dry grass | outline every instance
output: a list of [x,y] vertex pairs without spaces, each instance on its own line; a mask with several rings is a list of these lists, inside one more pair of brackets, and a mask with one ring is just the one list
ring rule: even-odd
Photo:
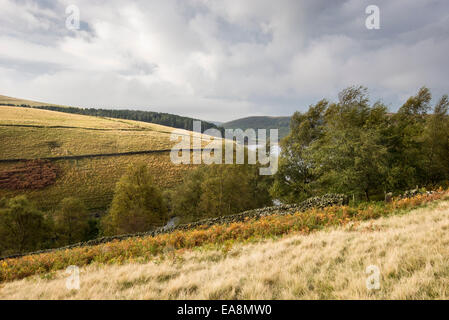
[[19,280],[33,275],[50,273],[65,269],[70,265],[85,266],[91,264],[122,264],[138,262],[142,263],[150,261],[156,257],[164,254],[169,247],[176,254],[192,248],[210,247],[217,246],[226,251],[238,242],[253,242],[263,239],[279,237],[291,233],[307,234],[333,226],[344,226],[350,223],[355,223],[393,215],[400,215],[413,209],[434,203],[440,199],[448,199],[448,192],[439,192],[431,195],[419,195],[408,199],[396,200],[387,205],[379,203],[361,204],[355,207],[341,206],[335,206],[322,209],[313,209],[289,215],[272,215],[255,219],[248,218],[243,221],[217,225],[209,227],[203,225],[187,230],[177,230],[167,233],[153,236],[133,237],[90,246],[61,250],[9,259],[5,259],[0,266],[0,282]]
[[28,159],[48,157],[111,153],[119,153],[136,151],[155,150],[165,150],[170,149],[173,144],[170,140],[170,134],[153,131],[92,131],[80,129],[45,128],[3,127],[0,124],[0,136],[2,140],[0,147],[0,151],[1,159],[11,159],[24,158]]
[[[14,159],[21,158],[32,159],[45,157],[116,153],[152,150],[168,150],[176,143],[170,140],[170,135],[174,128],[144,122],[70,114],[46,110],[16,107],[0,106],[0,159]],[[75,196],[86,202],[89,209],[93,211],[104,211],[109,205],[116,183],[129,165],[141,162],[147,163],[154,174],[155,181],[162,187],[171,187],[181,181],[184,172],[194,167],[187,165],[173,165],[168,152],[163,154],[154,154],[73,160],[65,160],[57,161],[57,165],[61,167],[61,174],[54,185],[41,190],[23,191],[0,189],[0,197],[11,197],[25,192],[30,199],[37,202],[42,210],[52,209],[66,196]],[[7,171],[16,164],[1,163],[0,172]],[[194,134],[203,138],[203,147],[207,142],[204,135],[181,130],[186,135]],[[22,125],[44,126],[42,127],[27,127]]]
[[[91,158],[76,160],[63,160],[55,161],[55,163],[60,169],[60,175],[54,184],[43,189],[37,190],[16,190],[0,189],[0,197],[11,197],[22,194],[26,194],[29,199],[37,204],[41,209],[48,210],[52,210],[63,198],[71,196],[75,196],[81,199],[89,209],[93,211],[97,210],[102,211],[109,206],[112,199],[116,183],[125,172],[129,166],[135,163],[146,163],[156,184],[162,188],[171,188],[182,181],[182,177],[187,171],[192,169],[195,165],[176,165],[171,162],[169,153],[162,153],[160,154],[152,154],[106,157]],[[5,164],[0,164],[0,172],[7,171],[16,165],[15,163],[9,163]]]
[[[443,201],[430,208],[417,209],[406,215],[389,217],[353,226],[317,232],[310,235],[292,235],[276,240],[267,240],[259,243],[236,245],[229,251],[202,248],[177,255],[168,252],[160,258],[145,264],[112,265],[108,266],[92,265],[81,269],[81,290],[71,292],[65,288],[66,275],[62,272],[33,277],[0,285],[0,298],[5,299],[214,299],[448,299],[449,292],[449,202]],[[365,272],[366,266],[375,264],[381,271],[381,289],[376,291],[367,290],[365,283],[367,276]]]
[[132,128],[129,124],[117,121],[113,121],[106,118],[102,118],[89,116],[65,113],[47,110],[28,108],[0,106],[0,124],[19,124],[28,125],[51,126],[64,126],[90,128],[106,128],[115,129]]
[[[169,149],[176,143],[170,140],[170,136],[174,128],[148,123],[134,121],[78,115],[38,109],[0,106],[0,137],[2,142],[0,146],[0,159],[31,158],[92,154],[113,153],[136,151]],[[44,126],[44,128],[28,127],[25,125]],[[190,131],[182,130],[184,134],[189,135]],[[55,126],[61,126],[66,128],[55,128]],[[203,145],[207,144],[204,139]]]

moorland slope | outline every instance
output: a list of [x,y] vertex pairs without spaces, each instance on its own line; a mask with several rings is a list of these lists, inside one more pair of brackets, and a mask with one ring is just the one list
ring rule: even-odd
[[[67,274],[62,271],[0,284],[0,299],[447,299],[449,295],[449,232],[449,202],[445,200],[417,209],[406,214],[385,217],[360,223],[353,223],[308,234],[293,233],[284,237],[247,243],[237,243],[231,246],[201,247],[196,250],[178,251],[167,250],[160,256],[148,262],[106,265],[94,264],[81,268],[80,277],[80,290],[67,290],[66,285]],[[376,290],[367,290],[367,266],[376,265],[380,272],[380,288]]]
[[[174,128],[150,123],[127,120],[71,114],[46,110],[8,106],[0,106],[0,198],[4,196],[9,197],[24,193],[42,209],[47,210],[54,208],[64,197],[75,196],[83,200],[91,211],[103,212],[111,201],[115,184],[129,166],[136,163],[143,162],[147,164],[151,171],[157,184],[164,188],[170,187],[181,181],[183,173],[193,167],[189,165],[176,165],[171,162],[169,150],[176,142],[170,140],[170,136]],[[29,160],[66,157],[67,158],[45,162],[10,161],[16,159],[25,159]],[[58,175],[51,184],[47,184],[48,176]],[[186,130],[181,130],[185,135],[196,134]],[[134,152],[142,154],[128,154]],[[46,183],[39,183],[43,179]],[[88,157],[84,155],[96,155]],[[105,155],[117,154],[113,156]]]

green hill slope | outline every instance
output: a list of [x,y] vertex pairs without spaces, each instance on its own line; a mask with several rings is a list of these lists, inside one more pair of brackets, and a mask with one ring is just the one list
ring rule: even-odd
[[256,129],[279,129],[279,139],[285,137],[289,132],[290,117],[281,117],[259,116],[253,116],[235,120],[221,124],[221,127],[228,129],[240,129],[245,130],[249,128]]

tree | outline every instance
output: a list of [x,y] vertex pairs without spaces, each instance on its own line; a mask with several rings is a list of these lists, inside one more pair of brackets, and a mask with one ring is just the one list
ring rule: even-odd
[[89,215],[83,202],[78,199],[71,197],[62,200],[57,210],[54,215],[55,223],[55,227],[60,237],[62,243],[70,243],[79,242],[87,239],[88,232],[90,228],[89,223]]
[[142,232],[151,230],[164,224],[167,217],[167,207],[162,197],[162,193],[157,186],[155,186],[148,168],[143,164],[134,167],[130,167],[125,175],[119,181],[116,186],[114,197],[109,212],[102,221],[104,233],[109,235]]
[[281,151],[278,170],[274,177],[274,181],[270,191],[273,197],[278,199],[286,203],[297,203],[309,197],[314,193],[310,184],[316,180],[313,171],[313,163],[309,161],[305,158],[305,153],[311,144],[322,136],[325,123],[325,119],[324,115],[329,105],[328,101],[321,99],[317,104],[310,106],[308,111],[303,114],[295,112],[291,119],[290,128],[290,132],[281,142]]
[[319,193],[328,192],[337,192],[364,195],[368,201],[371,194],[382,193],[385,187],[386,164],[385,157],[387,153],[386,147],[382,145],[381,136],[381,128],[387,124],[386,107],[379,103],[370,106],[368,102],[367,90],[363,87],[351,87],[342,91],[339,96],[339,102],[328,107],[325,114],[325,124],[322,135],[310,144],[305,156],[307,160],[313,164],[313,169]]
[[269,177],[258,175],[258,165],[214,165],[216,164],[197,168],[196,170],[185,177],[183,183],[178,186],[171,197],[172,199],[173,214],[181,217],[186,221],[190,221],[208,217],[213,217],[227,215],[251,209],[265,206],[271,204],[271,199],[268,189],[270,184]]
[[369,198],[370,194],[381,192],[385,185],[386,165],[385,157],[387,150],[383,143],[383,134],[388,122],[386,107],[377,102],[370,107],[366,87],[350,87],[340,92],[338,103],[330,103],[325,100],[321,100],[315,105],[310,106],[305,114],[295,113],[291,121],[291,132],[281,143],[281,154],[278,172],[275,176],[275,181],[271,189],[272,195],[284,202],[299,202],[310,196],[330,192],[337,192],[359,194]]
[[183,180],[183,182],[175,189],[171,195],[171,207],[172,213],[176,215],[181,216],[186,220],[196,220],[200,219],[203,215],[198,209],[198,205],[201,200],[202,189],[201,188],[201,184],[206,174],[206,169],[200,167],[187,173]]
[[388,163],[389,171],[387,179],[389,189],[394,191],[405,190],[425,183],[426,177],[425,155],[423,151],[425,150],[424,134],[426,119],[428,119],[427,113],[430,108],[431,94],[428,88],[422,87],[416,95],[409,98],[400,108],[398,112],[391,117],[390,124],[386,137],[386,145],[389,151],[388,156]]
[[448,116],[449,100],[447,95],[444,95],[435,106],[433,114],[427,118],[426,127],[424,131],[423,146],[424,146],[423,153],[425,157],[424,163],[426,170],[426,179],[425,184],[435,185],[442,182],[447,185],[449,178],[449,121]]
[[20,253],[40,249],[46,246],[46,242],[50,234],[49,224],[46,220],[43,213],[38,210],[29,202],[25,196],[17,196],[17,197],[7,200],[0,209],[0,251],[4,254]]
[[201,183],[200,187],[202,191],[198,208],[201,212],[207,216],[216,216],[227,215],[245,210],[251,207],[251,200],[249,180],[242,169],[244,165],[215,165],[207,167],[207,173]]

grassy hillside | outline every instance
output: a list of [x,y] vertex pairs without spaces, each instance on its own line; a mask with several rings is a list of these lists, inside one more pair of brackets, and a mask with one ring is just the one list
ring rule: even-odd
[[283,138],[289,133],[290,117],[281,117],[259,116],[253,116],[235,120],[221,124],[221,127],[228,129],[240,129],[245,130],[249,128],[258,129],[279,129],[279,139]]
[[[1,159],[31,158],[100,153],[107,153],[168,149],[174,144],[169,140],[173,128],[159,125],[128,120],[121,120],[69,114],[51,111],[27,108],[0,106],[0,134],[2,141],[0,148]],[[185,135],[190,133],[186,130]]]
[[[177,128],[193,131],[193,121],[197,119],[166,113],[149,111],[122,109],[106,109],[73,107],[50,104],[33,101],[14,98],[0,95],[0,106],[13,106],[33,108],[68,113],[79,115],[84,115],[129,120],[134,120],[136,121],[162,125]],[[202,132],[203,131],[210,128],[218,128],[215,124],[205,121],[201,121]]]
[[[155,124],[134,121],[78,115],[30,108],[0,106],[0,160],[17,159],[31,159],[48,157],[119,153],[140,151],[169,150],[174,143],[169,140],[173,128]],[[110,202],[115,184],[130,164],[141,162],[147,163],[154,176],[157,183],[163,187],[173,186],[181,180],[183,173],[192,167],[185,165],[175,165],[171,163],[168,152],[134,155],[119,155],[112,157],[98,157],[52,161],[52,166],[57,167],[58,175],[55,183],[42,189],[23,189],[5,188],[4,185],[12,185],[6,181],[0,181],[0,197],[26,194],[43,209],[51,209],[65,197],[74,196],[81,198],[91,211],[104,211]],[[7,175],[9,179],[24,179],[21,170],[27,165],[22,162],[0,163],[0,178]],[[183,131],[188,136],[190,131]]]
[[[434,201],[442,197],[416,197],[412,199],[396,201],[385,209],[379,219],[374,220],[376,210],[371,206],[359,207],[348,221],[330,224],[323,220],[324,229],[310,234],[302,229],[290,228],[289,234],[280,238],[274,237],[284,225],[280,223],[282,219],[290,219],[295,216],[282,216],[262,218],[260,222],[248,221],[240,224],[249,224],[244,230],[238,223],[228,226],[230,235],[241,234],[242,238],[222,242],[220,237],[211,243],[205,241],[206,231],[194,230],[197,240],[202,239],[204,245],[191,250],[177,250],[176,241],[170,246],[166,245],[158,255],[148,251],[148,259],[139,259],[135,252],[144,249],[147,244],[144,240],[129,240],[101,246],[94,250],[81,249],[38,257],[28,257],[1,262],[3,272],[25,270],[36,264],[45,262],[47,267],[56,262],[61,270],[65,268],[62,258],[71,254],[71,258],[66,262],[81,266],[90,261],[90,265],[82,268],[80,273],[81,289],[69,291],[65,287],[66,275],[63,271],[53,272],[0,285],[0,298],[9,299],[243,299],[447,299],[449,295],[449,252],[448,245],[449,205],[446,192],[445,200]],[[376,265],[380,270],[380,289],[372,291],[366,288],[366,268],[370,265]],[[335,209],[329,209],[326,213],[319,210],[309,215],[302,214],[310,226],[320,224],[320,219],[337,222],[339,216],[331,217]],[[251,225],[260,224],[259,229],[267,234],[261,238],[248,235]],[[103,262],[87,255],[94,252],[102,255]],[[182,234],[172,234],[172,240],[182,241]],[[219,235],[226,236],[226,229],[220,229]],[[357,215],[369,220],[361,223]],[[246,238],[253,241],[238,241]]]

